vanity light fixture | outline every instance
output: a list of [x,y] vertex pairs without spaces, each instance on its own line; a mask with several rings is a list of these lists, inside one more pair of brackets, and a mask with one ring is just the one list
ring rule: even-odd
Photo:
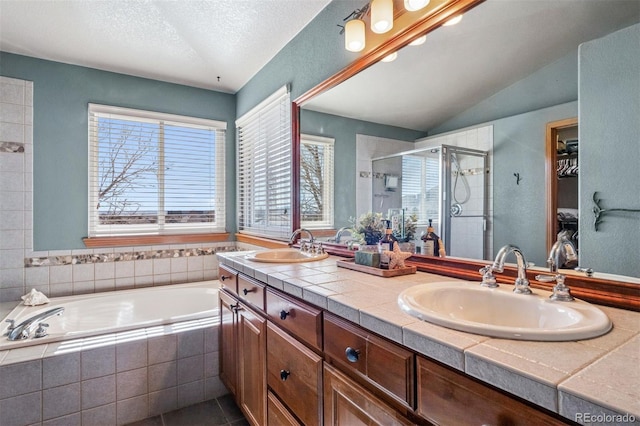
[[461,21],[462,19],[462,15],[458,15],[448,20],[443,24],[441,25],[446,26],[450,26],[455,25]]
[[353,52],[359,52],[363,50],[365,46],[365,24],[362,20],[358,19],[352,19],[346,23],[344,30],[345,32],[345,46],[346,50]]
[[421,9],[427,6],[430,2],[430,0],[404,0],[404,6],[407,11],[416,11]]
[[397,52],[394,52],[390,54],[381,59],[381,62],[390,62],[394,61],[397,58],[398,54]]
[[392,29],[393,25],[393,0],[372,0],[370,7],[371,7],[371,30],[376,33],[380,34],[385,33]]

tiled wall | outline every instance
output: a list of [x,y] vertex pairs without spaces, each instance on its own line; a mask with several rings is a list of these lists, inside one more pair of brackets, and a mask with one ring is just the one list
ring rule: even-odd
[[[213,318],[108,335],[11,350],[0,362],[0,425],[6,426],[39,424],[44,425],[117,425],[129,423],[220,396],[228,393],[219,378],[218,323]],[[22,362],[6,358],[13,356],[30,359]]]
[[0,77],[0,301],[15,300],[16,290],[9,290],[19,286],[21,292],[24,286],[24,264],[25,251],[31,250],[32,226],[31,214],[32,210],[32,159],[33,151],[32,134],[33,110],[32,106],[33,92],[33,83],[4,77]]
[[33,252],[32,186],[33,138],[33,83],[12,78],[0,77],[0,302],[19,301],[21,296],[34,288],[52,297],[199,281],[217,278],[217,251],[235,250],[234,243],[220,243],[205,245],[180,245],[107,249]]

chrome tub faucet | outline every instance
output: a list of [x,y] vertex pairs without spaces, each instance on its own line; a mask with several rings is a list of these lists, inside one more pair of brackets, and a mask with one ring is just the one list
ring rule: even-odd
[[47,328],[49,325],[43,322],[45,320],[53,316],[61,316],[65,309],[64,307],[57,307],[33,316],[25,320],[16,326],[14,326],[14,320],[7,320],[11,325],[9,326],[7,335],[8,339],[12,341],[26,339],[30,337],[33,332],[35,338],[43,337],[47,335]]

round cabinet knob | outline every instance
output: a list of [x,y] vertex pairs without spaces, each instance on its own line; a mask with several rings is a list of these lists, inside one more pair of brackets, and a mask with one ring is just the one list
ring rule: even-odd
[[246,288],[243,289],[243,293],[245,296],[252,290],[250,290]]
[[346,347],[345,353],[347,360],[353,363],[358,362],[359,358],[360,351],[356,349],[350,347]]
[[220,278],[223,282],[227,279],[231,279],[231,277],[230,276],[226,276],[222,275]]
[[281,320],[285,320],[290,314],[290,312],[288,311],[282,310],[280,313],[280,318]]
[[286,370],[281,370],[280,373],[280,377],[282,381],[286,381],[287,379],[290,375],[291,374],[290,371]]

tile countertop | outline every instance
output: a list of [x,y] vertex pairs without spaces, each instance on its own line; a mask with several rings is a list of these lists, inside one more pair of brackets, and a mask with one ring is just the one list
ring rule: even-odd
[[248,252],[218,253],[221,263],[360,325],[420,353],[579,423],[588,423],[598,420],[608,423],[621,422],[640,425],[640,313],[607,307],[599,306],[613,322],[613,329],[606,335],[588,340],[561,342],[541,342],[501,339],[461,332],[425,322],[406,314],[398,307],[397,297],[405,288],[431,282],[461,280],[422,272],[393,278],[384,278],[337,267],[336,256],[317,262],[289,264],[257,263],[244,258]]

